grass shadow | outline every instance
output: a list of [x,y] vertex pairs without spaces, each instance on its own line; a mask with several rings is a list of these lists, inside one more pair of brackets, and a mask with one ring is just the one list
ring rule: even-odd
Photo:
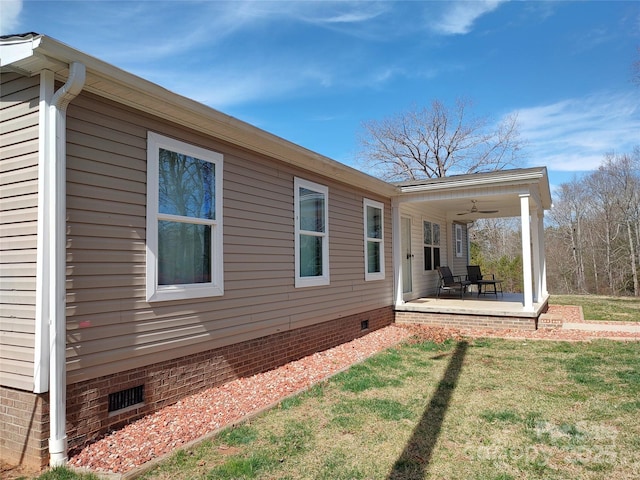
[[398,458],[386,479],[390,480],[423,479],[428,469],[435,445],[439,437],[443,422],[448,409],[452,394],[456,387],[469,343],[463,341],[458,343],[453,353],[449,364],[420,421],[414,430],[413,434],[402,453]]

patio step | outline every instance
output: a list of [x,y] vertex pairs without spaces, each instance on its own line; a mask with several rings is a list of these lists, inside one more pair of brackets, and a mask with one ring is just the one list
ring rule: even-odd
[[556,315],[549,313],[543,313],[539,316],[538,323],[538,328],[553,329],[559,329],[563,327],[563,317],[560,315]]

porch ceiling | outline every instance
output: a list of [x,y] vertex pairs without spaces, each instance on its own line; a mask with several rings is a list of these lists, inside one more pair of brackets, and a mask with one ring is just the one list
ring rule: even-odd
[[[481,218],[513,217],[520,216],[520,196],[525,195],[531,196],[530,209],[540,208],[545,210],[551,208],[551,198],[546,167],[528,168],[485,173],[454,176],[437,179],[430,179],[399,183],[397,185],[401,192],[394,200],[399,203],[428,203],[430,207],[444,212],[451,221],[469,222]],[[477,212],[471,212],[475,202]]]
[[[431,206],[436,209],[445,212],[448,219],[452,221],[470,222],[482,218],[487,218],[510,217],[520,216],[520,197],[516,194],[484,194],[469,191],[465,197],[442,199],[432,199],[428,201]],[[470,212],[475,202],[478,212]]]

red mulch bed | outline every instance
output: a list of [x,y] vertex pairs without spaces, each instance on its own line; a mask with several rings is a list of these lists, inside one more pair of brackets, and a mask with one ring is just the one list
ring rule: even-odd
[[[344,369],[398,343],[413,338],[425,339],[442,342],[448,339],[458,340],[469,337],[490,337],[576,341],[588,341],[595,338],[608,338],[640,340],[640,334],[627,334],[623,332],[589,332],[577,330],[543,329],[529,332],[518,330],[460,329],[411,325],[391,325],[348,343],[312,355],[270,371],[247,378],[242,378],[192,396],[132,423],[83,448],[69,459],[69,466],[88,469],[97,472],[126,473],[201,438],[211,435],[220,429],[238,422],[273,406],[286,397],[308,388]],[[549,306],[550,313],[561,315],[567,322],[584,322],[580,307]]]
[[562,316],[564,322],[577,323],[584,322],[582,308],[578,306],[556,305],[549,305],[547,313]]
[[132,423],[87,446],[69,460],[69,466],[86,468],[96,472],[124,473],[166,454],[193,441],[211,434],[223,427],[231,425],[256,414],[276,404],[283,399],[312,386],[342,370],[408,338],[412,334],[407,330],[393,325],[373,332],[363,337],[322,352],[317,353],[267,372],[250,377],[237,379],[219,387],[212,388],[186,398],[177,403]]

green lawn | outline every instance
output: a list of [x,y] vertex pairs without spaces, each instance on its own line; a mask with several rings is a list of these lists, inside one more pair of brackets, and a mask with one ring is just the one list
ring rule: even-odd
[[[591,343],[537,342],[480,339],[439,345],[430,342],[405,345],[382,353],[291,399],[252,421],[226,431],[192,449],[179,451],[170,460],[144,475],[148,479],[424,479],[628,479],[640,477],[640,343],[601,341]],[[48,475],[47,480],[76,479],[69,471],[61,470]]]
[[640,478],[640,344],[605,341],[590,343],[529,342],[500,340],[478,340],[466,342],[420,343],[389,350],[280,405],[251,422],[223,432],[213,440],[174,455],[171,460],[145,474],[148,479],[424,479],[623,479]]
[[582,306],[585,320],[616,321],[631,321],[640,322],[640,299],[631,297],[618,297],[587,295],[552,295],[549,302],[550,304],[561,305],[577,305]]

